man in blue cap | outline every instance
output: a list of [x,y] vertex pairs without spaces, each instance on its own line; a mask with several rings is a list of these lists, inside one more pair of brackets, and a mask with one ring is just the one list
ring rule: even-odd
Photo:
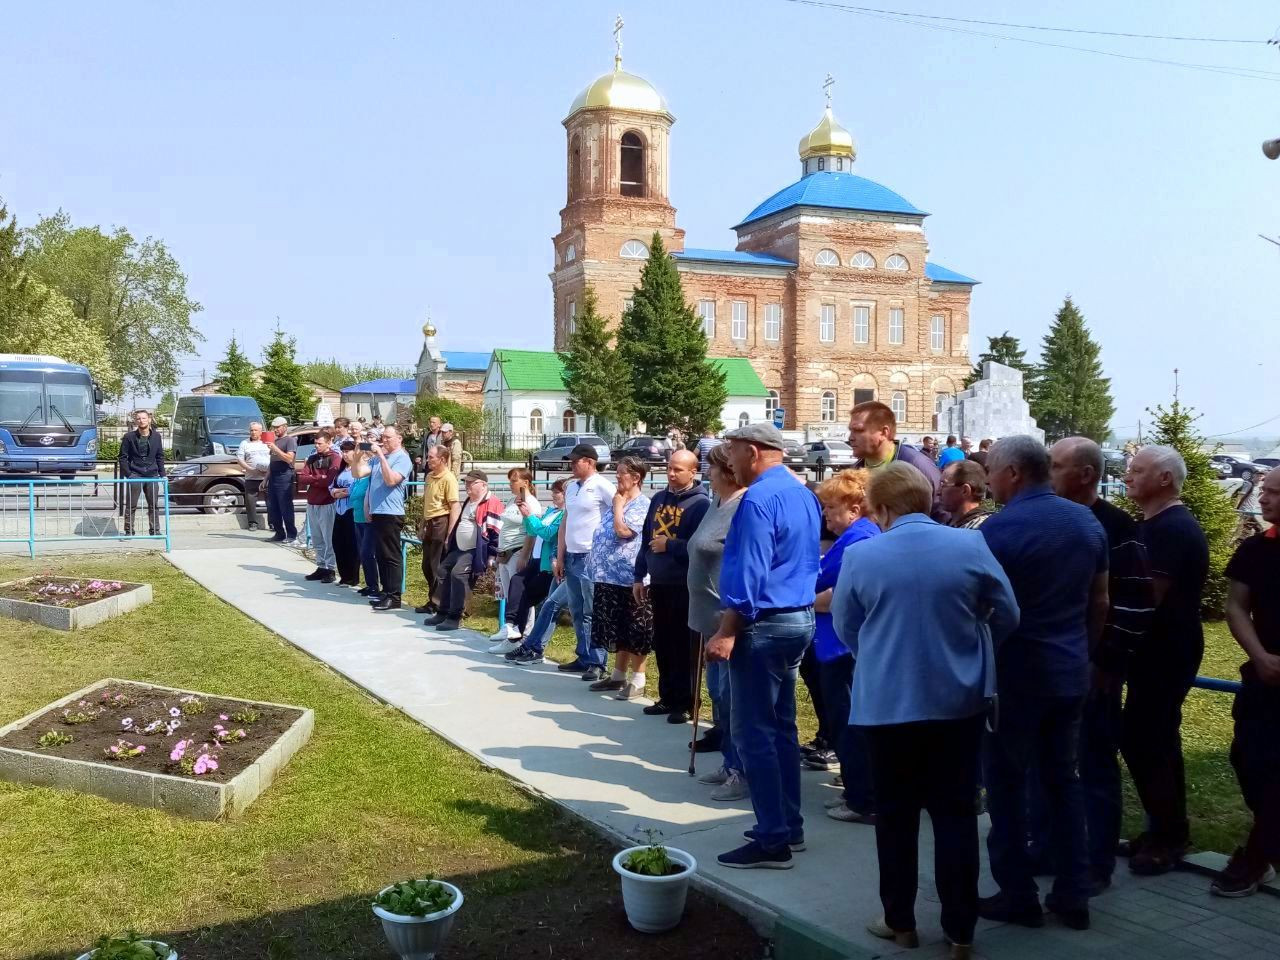
[[803,849],[803,819],[800,813],[801,759],[796,724],[795,682],[799,664],[813,636],[815,588],[819,556],[821,521],[818,499],[782,463],[785,440],[778,428],[758,422],[727,433],[730,460],[737,478],[748,486],[726,538],[720,588],[724,610],[718,632],[707,642],[706,657],[711,662],[728,660],[732,687],[732,737],[742,760],[757,821],[746,845],[719,856],[721,865],[736,868],[790,869],[793,850]]

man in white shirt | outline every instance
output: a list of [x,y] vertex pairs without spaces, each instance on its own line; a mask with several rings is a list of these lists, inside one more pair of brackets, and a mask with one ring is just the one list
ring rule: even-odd
[[249,437],[241,442],[237,448],[236,459],[245,472],[244,501],[248,530],[254,531],[259,530],[257,516],[257,501],[262,482],[265,480],[270,462],[270,452],[266,443],[261,440],[263,425],[258,422],[252,422],[249,427]]
[[580,443],[570,453],[570,464],[574,479],[565,488],[565,516],[558,533],[557,556],[553,564],[555,579],[566,581],[576,640],[575,660],[560,665],[560,671],[583,673],[593,668],[603,670],[608,652],[603,648],[590,646],[594,585],[588,573],[587,562],[595,530],[604,522],[611,522],[612,502],[617,488],[598,473],[596,467],[598,455],[594,447]]

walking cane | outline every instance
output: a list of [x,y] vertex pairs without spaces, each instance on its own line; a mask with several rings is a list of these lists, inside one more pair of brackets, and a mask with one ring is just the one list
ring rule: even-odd
[[695,760],[702,699],[702,686],[705,652],[700,638],[699,637],[696,669],[695,673],[693,719],[693,733],[690,745],[690,758],[688,772],[689,777],[695,777]]

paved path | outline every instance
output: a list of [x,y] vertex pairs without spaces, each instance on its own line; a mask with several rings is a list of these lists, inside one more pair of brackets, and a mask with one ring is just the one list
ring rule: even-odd
[[[462,749],[621,836],[642,839],[645,828],[657,828],[666,842],[690,851],[699,861],[701,875],[754,909],[778,914],[785,921],[783,937],[803,931],[791,956],[856,957],[891,956],[901,951],[865,934],[862,923],[880,913],[873,828],[835,822],[823,815],[822,801],[834,795],[828,774],[805,773],[804,806],[808,847],[791,871],[736,871],[718,867],[715,855],[740,844],[742,831],[753,824],[749,803],[718,804],[708,799],[709,788],[687,777],[689,725],[674,726],[640,713],[640,704],[589,692],[576,676],[557,673],[552,665],[523,669],[483,652],[488,642],[472,631],[435,635],[410,613],[373,613],[355,592],[308,583],[301,577],[313,568],[296,553],[263,544],[175,550],[170,561],[214,593],[382,699],[398,707]],[[1169,960],[1190,956],[1280,957],[1280,902],[1267,895],[1231,902],[1208,896],[1206,878],[1185,872],[1139,883],[1121,868],[1115,888],[1093,902],[1094,929],[1081,934],[1051,923],[1041,931],[982,923],[977,934],[979,955],[992,960],[1065,960],[1085,956]],[[926,825],[922,854],[918,921],[925,948],[909,955],[923,959],[944,956]],[[805,932],[839,948],[826,952],[805,940]],[[711,769],[718,755],[701,755],[699,770]]]

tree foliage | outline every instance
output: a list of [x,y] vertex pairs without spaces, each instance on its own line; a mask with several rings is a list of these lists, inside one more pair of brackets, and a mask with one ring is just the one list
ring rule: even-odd
[[964,383],[965,389],[982,378],[982,365],[988,361],[994,361],[1021,371],[1024,377],[1024,388],[1028,396],[1036,374],[1035,366],[1025,359],[1025,349],[1021,347],[1020,341],[1006,330],[999,336],[988,337],[988,348],[979,355],[977,362]]
[[148,237],[138,242],[127,229],[118,226],[108,235],[96,226],[75,228],[67,214],[61,211],[40,221],[26,232],[26,245],[31,255],[31,273],[69,300],[74,316],[92,325],[106,343],[112,364],[130,390],[146,394],[178,383],[182,355],[191,353],[203,338],[193,324],[193,316],[203,308],[186,294],[187,278],[163,241]]
[[624,313],[617,337],[617,350],[629,369],[634,414],[650,431],[659,432],[675,427],[688,435],[697,435],[707,428],[718,429],[727,394],[725,373],[707,360],[707,341],[693,307],[685,301],[681,282],[673,260],[665,250],[660,234],[655,231],[651,240],[649,258],[642,269],[640,285],[635,288],[632,307]]
[[1068,295],[1044,339],[1036,383],[1029,396],[1032,414],[1050,442],[1072,435],[1085,436],[1100,442],[1106,438],[1114,408],[1110,393],[1110,380],[1104,376],[1100,356],[1100,347],[1090,334],[1082,314]]
[[233,334],[228,344],[226,353],[216,366],[216,373],[221,393],[232,396],[253,396],[256,388],[254,380],[254,365],[242,350]]
[[313,419],[317,404],[303,377],[301,367],[296,361],[296,343],[292,338],[286,339],[282,331],[278,328],[271,343],[265,348],[261,383],[256,386],[251,394],[257,401],[268,423],[277,416],[284,416],[293,424]]
[[485,416],[481,409],[468,406],[450,398],[443,397],[428,393],[421,393],[416,398],[413,410],[413,418],[420,432],[425,433],[431,416],[439,416],[443,422],[452,423],[458,433],[463,434],[480,430]]
[[582,308],[576,318],[576,328],[569,338],[566,351],[559,354],[564,367],[564,382],[569,394],[569,404],[578,415],[586,414],[594,419],[598,432],[605,421],[626,429],[634,420],[631,401],[631,375],[628,365],[614,345],[614,335],[608,328],[598,309],[598,301],[593,288],[588,286],[585,291]]
[[414,375],[413,368],[406,366],[392,366],[369,363],[344,363],[335,358],[324,360],[313,359],[302,363],[303,377],[308,381],[339,391],[352,385],[382,378],[398,379],[412,379]]

